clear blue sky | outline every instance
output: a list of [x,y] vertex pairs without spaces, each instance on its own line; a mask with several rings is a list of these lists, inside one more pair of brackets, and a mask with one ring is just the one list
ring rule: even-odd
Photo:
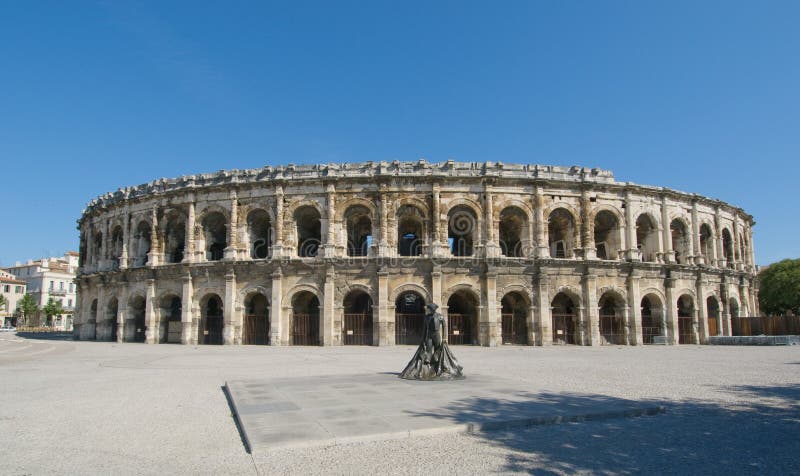
[[756,218],[756,261],[762,265],[787,257],[800,257],[797,181],[800,177],[800,2],[669,1],[299,2],[7,2],[0,4],[0,155],[3,164],[0,265],[62,252],[79,246],[75,223],[87,201],[99,194],[162,177],[271,164],[378,160],[497,161],[611,168],[618,180],[665,186],[715,197],[742,207]]

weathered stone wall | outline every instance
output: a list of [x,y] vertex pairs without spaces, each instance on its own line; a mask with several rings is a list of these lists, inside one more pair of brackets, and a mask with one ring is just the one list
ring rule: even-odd
[[[753,219],[742,210],[717,200],[667,189],[616,182],[610,172],[594,169],[491,163],[428,163],[421,161],[283,167],[233,171],[160,180],[105,195],[91,202],[80,219],[81,263],[75,336],[82,339],[165,342],[170,313],[186,345],[205,340],[210,322],[221,311],[220,341],[235,345],[249,340],[247,309],[255,295],[263,295],[268,307],[268,341],[273,345],[290,345],[294,320],[308,301],[318,323],[317,344],[347,344],[346,316],[369,313],[373,345],[393,345],[400,334],[395,312],[399,298],[410,293],[467,318],[470,343],[491,346],[510,341],[512,321],[517,343],[544,345],[560,342],[588,345],[650,343],[654,334],[669,343],[705,341],[711,333],[730,335],[730,315],[757,314],[752,236]],[[360,293],[369,295],[370,309],[347,307]],[[180,310],[167,304],[179,298]]]

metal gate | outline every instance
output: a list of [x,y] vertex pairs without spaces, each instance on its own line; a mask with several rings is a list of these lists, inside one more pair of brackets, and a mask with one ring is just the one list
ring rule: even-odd
[[618,316],[614,314],[600,314],[599,330],[601,335],[601,344],[606,345],[625,345],[625,328],[623,316]]
[[266,315],[245,315],[242,343],[246,345],[269,345],[269,321]]
[[692,321],[692,317],[678,317],[679,344],[694,344],[694,335]]
[[502,316],[502,340],[503,344],[512,344],[523,345],[527,344],[527,321],[526,316],[516,316],[512,313],[504,313]]
[[448,343],[452,345],[469,345],[473,344],[473,324],[471,316],[460,314],[448,314]]
[[656,336],[657,337],[662,335],[662,328],[660,319],[651,315],[646,315],[642,314],[642,344],[653,344]]
[[373,332],[372,331],[372,315],[363,313],[358,314],[344,314],[344,319],[343,340],[345,345],[372,345]]
[[424,322],[424,314],[418,313],[412,313],[408,314],[402,313],[395,313],[395,332],[396,344],[400,345],[405,344],[412,345],[416,345],[420,344],[422,337]]
[[569,345],[573,345],[576,343],[575,338],[575,316],[571,314],[558,314],[554,313],[552,316],[552,328],[553,336],[552,340],[553,344]]
[[292,345],[319,345],[319,316],[316,314],[299,314],[295,313],[292,318],[291,335],[291,341]]

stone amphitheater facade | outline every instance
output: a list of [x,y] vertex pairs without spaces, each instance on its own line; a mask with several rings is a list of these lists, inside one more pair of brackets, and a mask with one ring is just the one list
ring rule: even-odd
[[730,317],[758,314],[752,232],[753,218],[739,208],[704,196],[615,180],[609,171],[576,167],[453,162],[419,162],[377,162],[267,167],[164,179],[106,194],[92,201],[79,219],[80,241],[79,297],[74,336],[84,340],[183,344],[368,345],[417,344],[425,303],[439,303],[448,324],[448,339],[451,344],[500,345],[605,345],[702,343],[711,335],[730,335]]

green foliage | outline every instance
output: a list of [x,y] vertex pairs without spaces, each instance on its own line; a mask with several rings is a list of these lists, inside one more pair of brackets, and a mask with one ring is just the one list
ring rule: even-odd
[[65,312],[60,301],[56,301],[52,298],[49,298],[47,304],[41,309],[47,317],[48,321],[54,316],[62,314]]
[[784,315],[790,311],[796,315],[800,315],[800,259],[785,259],[768,267],[759,274],[759,303],[762,312],[768,315]]
[[34,299],[32,295],[26,293],[18,302],[18,308],[22,315],[23,323],[27,323],[28,319],[32,316],[36,315],[40,310]]
[[4,309],[7,304],[8,304],[8,300],[2,295],[0,295],[0,310]]

